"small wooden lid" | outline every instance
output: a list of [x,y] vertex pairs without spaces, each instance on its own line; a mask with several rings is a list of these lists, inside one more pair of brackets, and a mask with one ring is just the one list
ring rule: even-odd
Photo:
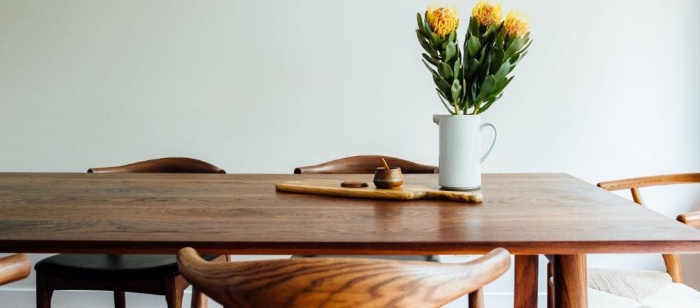
[[366,182],[360,181],[353,181],[349,180],[351,181],[345,181],[341,183],[341,187],[350,188],[360,188],[367,187],[370,185]]

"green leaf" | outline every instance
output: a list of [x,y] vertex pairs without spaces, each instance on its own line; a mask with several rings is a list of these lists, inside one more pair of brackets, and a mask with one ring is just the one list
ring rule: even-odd
[[[477,100],[477,96],[478,84],[476,80],[475,79],[472,83],[471,88],[471,92],[472,104],[476,102]],[[471,105],[470,107],[472,107]]]
[[431,53],[429,54],[433,55],[437,54],[437,52],[429,43],[427,38],[421,35],[420,31],[416,30],[418,40],[420,44],[426,52]]
[[523,46],[523,42],[522,38],[518,37],[511,41],[506,50],[505,53],[504,57],[507,59],[522,48]]
[[504,48],[505,32],[505,27],[501,27],[496,38],[495,42],[495,46],[500,49],[502,49]]
[[467,73],[467,77],[470,78],[472,78],[473,74],[476,72],[480,65],[480,63],[478,60],[474,59],[473,58],[470,64],[469,63],[469,68]]
[[434,59],[433,57],[425,53],[422,53],[423,58],[428,62],[433,65],[437,67],[438,63],[439,60]]
[[499,93],[503,91],[511,81],[514,77],[513,75],[505,80],[505,82],[498,82],[496,88],[494,92],[497,93]]
[[440,47],[441,46],[443,42],[442,38],[440,38],[440,36],[435,33],[431,31],[429,34],[429,38],[432,45],[432,46],[436,47]]
[[461,94],[462,88],[462,87],[459,82],[459,80],[454,80],[451,87],[452,101],[458,101]]
[[471,17],[470,16],[468,31],[468,36],[480,36],[479,33],[479,26],[478,22],[475,18]]
[[457,47],[455,43],[450,41],[450,42],[447,43],[446,48],[446,57],[445,61],[447,62],[449,61],[456,55],[457,51]]
[[495,48],[492,55],[492,58],[490,62],[489,73],[493,74],[495,72],[498,70],[504,61],[504,53],[503,49]]
[[495,87],[496,83],[496,78],[492,75],[491,75],[487,77],[486,78],[480,88],[476,101],[482,101],[491,94]]
[[455,79],[461,79],[462,73],[461,65],[461,61],[459,57],[457,57],[453,67],[453,75]]
[[417,17],[418,30],[425,34],[426,34],[430,31],[426,29],[423,22],[423,19],[420,13],[417,13],[416,19]]
[[504,79],[511,70],[511,66],[510,62],[506,61],[507,62],[504,62],[496,73],[495,75],[496,79]]
[[445,98],[443,93],[440,90],[436,89],[439,97],[442,103],[448,112],[453,115],[456,114],[453,107],[449,104],[446,102],[447,98]]
[[[488,27],[486,32],[484,33],[483,37],[487,39],[494,35],[499,27],[499,26],[495,25],[495,24]],[[501,23],[498,25],[502,25],[502,21]]]
[[511,57],[510,61],[512,69],[511,67],[511,71],[512,70],[528,52],[526,50],[525,52],[521,54],[517,54],[516,56]]
[[476,113],[477,114],[483,113],[485,111],[496,101],[502,96],[502,94],[498,95],[498,96],[487,101],[487,103],[480,108],[479,109]]
[[438,66],[438,71],[441,77],[445,79],[449,79],[453,77],[452,68],[447,64],[443,62],[440,62]]
[[422,60],[422,61],[426,67],[430,70],[433,75],[439,76],[439,75],[436,70],[431,67],[426,60]]
[[439,76],[437,76],[433,75],[433,78],[434,82],[440,91],[444,92],[446,97],[451,93],[451,88],[450,84]]
[[468,40],[467,46],[469,54],[472,56],[476,55],[477,53],[481,48],[481,44],[476,36],[470,36]]
[[456,38],[456,31],[452,31],[454,32],[451,32],[449,36],[448,41],[453,42],[455,42]]

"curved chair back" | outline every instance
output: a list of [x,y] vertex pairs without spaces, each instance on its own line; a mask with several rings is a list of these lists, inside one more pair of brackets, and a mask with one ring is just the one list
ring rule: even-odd
[[177,254],[181,274],[193,285],[226,307],[408,307],[435,307],[444,305],[463,295],[480,290],[483,286],[499,277],[510,267],[510,257],[507,250],[498,248],[483,256],[467,263],[453,264],[419,261],[402,261],[356,258],[307,258],[221,263],[205,262],[193,248],[184,248]]
[[26,254],[15,254],[0,258],[0,285],[10,283],[28,277],[31,271],[31,263]]
[[227,173],[223,169],[203,161],[195,159],[182,157],[166,157],[168,158],[153,159],[120,166],[95,168],[88,169],[88,173],[223,173]]
[[434,166],[425,165],[395,157],[376,155],[362,155],[342,158],[315,165],[294,168],[294,174],[374,174],[376,167],[383,166],[381,158],[384,158],[390,167],[400,167],[403,174],[437,173],[438,168]]

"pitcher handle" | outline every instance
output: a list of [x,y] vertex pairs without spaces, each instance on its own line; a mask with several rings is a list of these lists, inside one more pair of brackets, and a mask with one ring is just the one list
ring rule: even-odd
[[480,127],[480,132],[484,127],[489,126],[494,130],[494,137],[492,143],[486,152],[481,158],[480,163],[484,163],[483,162],[490,153],[493,148],[494,147],[498,137],[498,132],[496,126],[490,123],[486,122],[487,123],[483,123]]

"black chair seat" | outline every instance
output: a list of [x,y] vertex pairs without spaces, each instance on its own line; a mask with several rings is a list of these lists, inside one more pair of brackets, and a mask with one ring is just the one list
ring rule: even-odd
[[[96,281],[120,281],[141,280],[179,275],[178,267],[175,255],[123,255],[101,254],[59,254],[44,259],[35,264],[35,270],[46,274],[63,277]],[[210,262],[218,256],[206,255],[202,257]]]

